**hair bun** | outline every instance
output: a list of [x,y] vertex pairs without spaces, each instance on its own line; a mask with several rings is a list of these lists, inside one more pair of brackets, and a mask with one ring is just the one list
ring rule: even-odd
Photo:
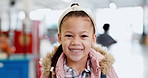
[[71,6],[71,7],[77,5],[75,6],[79,6],[79,4],[77,3],[73,3]]

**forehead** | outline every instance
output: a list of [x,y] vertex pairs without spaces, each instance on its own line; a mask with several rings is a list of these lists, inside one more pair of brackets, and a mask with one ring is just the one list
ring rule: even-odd
[[62,26],[61,24],[61,28],[62,30],[60,31],[66,31],[64,30],[68,31],[66,30],[79,31],[87,31],[85,30],[90,31],[91,30],[92,32],[93,26],[91,22],[90,18],[86,17],[70,17],[72,18],[67,18],[64,20]]
[[62,25],[60,26],[62,27],[66,25],[73,25],[72,28],[74,25],[79,26],[86,24],[92,26],[93,28],[93,25],[90,18],[88,17],[76,17],[72,16],[74,17],[66,17],[63,21]]
[[76,20],[74,19],[80,19],[86,21],[90,21],[88,22],[92,23],[91,19],[88,17],[76,16],[73,16],[69,17],[65,17],[62,22],[64,23],[65,21],[70,20],[74,20],[72,19]]

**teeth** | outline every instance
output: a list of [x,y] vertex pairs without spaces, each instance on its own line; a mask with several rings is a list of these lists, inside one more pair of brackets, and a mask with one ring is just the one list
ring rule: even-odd
[[81,52],[81,50],[70,50],[73,52]]

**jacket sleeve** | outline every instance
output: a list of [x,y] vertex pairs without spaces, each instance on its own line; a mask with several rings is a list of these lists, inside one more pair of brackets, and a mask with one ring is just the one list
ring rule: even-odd
[[107,75],[107,78],[119,78],[116,72],[115,73],[115,68],[114,70],[113,66],[111,66],[109,71]]

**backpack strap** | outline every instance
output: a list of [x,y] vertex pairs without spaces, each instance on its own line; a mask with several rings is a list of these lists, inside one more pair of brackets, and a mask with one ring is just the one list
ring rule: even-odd
[[106,75],[101,72],[101,78],[106,78]]

